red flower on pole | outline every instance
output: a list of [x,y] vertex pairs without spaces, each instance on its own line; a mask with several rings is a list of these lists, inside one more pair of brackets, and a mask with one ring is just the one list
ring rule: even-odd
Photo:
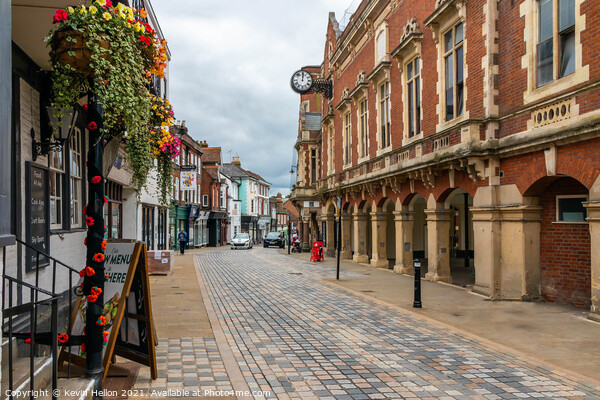
[[85,269],[85,273],[87,276],[91,276],[95,275],[95,270],[92,268],[88,266]]
[[82,343],[81,346],[81,352],[84,353],[85,353],[85,343]]
[[85,111],[88,111],[88,104],[83,104],[83,106],[82,106]]
[[64,9],[60,9],[58,10],[57,10],[54,17],[53,18],[54,23],[58,23],[68,18],[68,14]]
[[98,287],[94,286],[91,290],[91,294],[99,296],[97,295],[100,295],[102,293],[102,289]]
[[105,277],[105,281],[108,281],[109,277],[109,276],[110,275],[106,274],[103,276]]
[[93,121],[88,124],[88,128],[93,131],[97,129],[97,124]]
[[99,262],[103,262],[105,258],[104,254],[100,253],[96,253],[94,256],[94,261]]
[[87,246],[87,238],[88,237],[84,238],[84,245]]
[[108,196],[104,196],[104,203],[107,203],[108,201]]
[[84,277],[86,272],[85,269],[83,269],[79,271],[79,273],[80,277]]
[[108,342],[108,339],[109,331],[103,331],[104,341],[104,342]]
[[59,334],[58,337],[58,342],[63,344],[67,342],[69,338],[70,337],[66,334]]
[[83,214],[86,215],[87,215],[87,206],[84,206],[83,209]]
[[96,295],[91,294],[87,296],[87,301],[91,303],[95,303],[98,299],[98,296]]
[[87,217],[86,220],[86,225],[89,226],[93,226],[95,221],[94,218],[90,217]]
[[106,250],[107,245],[107,241],[105,240],[104,239],[101,243],[101,246],[103,250]]
[[98,184],[101,180],[102,178],[99,176],[94,176],[91,181],[92,181],[93,184]]
[[100,316],[96,322],[96,324],[99,326],[101,326],[105,325],[106,321],[106,318],[104,316]]

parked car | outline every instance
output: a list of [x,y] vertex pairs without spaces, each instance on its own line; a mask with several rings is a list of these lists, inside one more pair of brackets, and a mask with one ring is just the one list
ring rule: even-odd
[[265,238],[263,240],[263,245],[265,248],[271,246],[277,246],[281,248],[285,248],[285,240],[283,232],[269,232]]
[[231,249],[251,249],[252,247],[252,241],[250,238],[248,233],[237,233],[232,239],[231,245]]

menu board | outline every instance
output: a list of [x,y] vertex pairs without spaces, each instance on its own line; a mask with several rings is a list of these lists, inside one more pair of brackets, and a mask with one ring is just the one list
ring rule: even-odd
[[[42,167],[26,162],[26,207],[25,218],[26,242],[33,248],[26,248],[26,271],[32,271],[36,267],[38,260],[38,254],[34,248],[49,255],[49,240],[50,234],[49,225],[49,175],[48,170]],[[39,253],[39,265],[40,267],[49,265],[49,259],[45,256]]]

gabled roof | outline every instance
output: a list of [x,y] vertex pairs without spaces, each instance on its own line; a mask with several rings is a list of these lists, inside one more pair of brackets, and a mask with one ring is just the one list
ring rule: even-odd
[[221,162],[221,147],[206,147],[202,148],[203,155],[201,157],[202,162],[205,163],[217,163],[217,164]]
[[245,171],[246,173],[251,176],[270,185],[271,184],[259,175],[253,172],[246,170]]
[[214,180],[219,181],[219,171],[218,166],[205,165],[204,164],[203,169],[206,173],[209,176]]
[[248,176],[247,172],[240,167],[234,164],[230,163],[226,163],[221,166],[221,173],[222,173],[232,179],[239,178],[247,177]]

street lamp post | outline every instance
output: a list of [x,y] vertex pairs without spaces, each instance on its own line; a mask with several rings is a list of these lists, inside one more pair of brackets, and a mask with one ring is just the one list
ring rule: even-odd
[[85,339],[86,365],[85,372],[88,377],[95,379],[95,388],[101,390],[102,386],[102,376],[103,370],[102,363],[103,343],[103,328],[100,318],[102,314],[104,302],[104,283],[105,279],[103,249],[102,243],[104,239],[105,231],[104,217],[105,185],[103,174],[103,154],[104,150],[102,109],[95,95],[89,94],[88,118],[89,124],[95,124],[95,129],[90,129],[89,140],[89,148],[87,166],[88,192],[88,203],[86,209],[88,227],[86,265],[92,267],[95,273],[91,276],[85,276],[83,283],[83,293],[86,297],[91,294],[94,287],[96,293],[100,292],[95,301],[87,301],[87,306],[85,328]]

